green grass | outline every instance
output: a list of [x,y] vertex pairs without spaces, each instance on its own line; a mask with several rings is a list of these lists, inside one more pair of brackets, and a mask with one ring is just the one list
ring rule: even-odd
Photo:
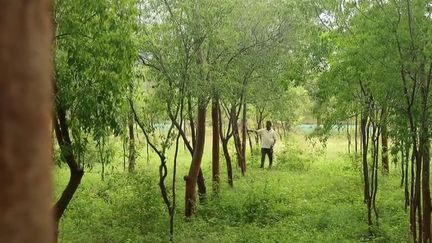
[[[380,217],[380,226],[369,230],[366,219],[366,208],[362,201],[362,181],[359,162],[354,162],[352,156],[346,155],[346,143],[342,137],[332,137],[328,143],[326,149],[312,147],[300,134],[290,136],[283,144],[279,143],[276,149],[275,166],[271,169],[258,169],[258,155],[248,153],[248,170],[246,176],[241,176],[238,170],[235,170],[234,188],[229,188],[226,182],[226,173],[223,160],[221,161],[222,175],[221,194],[217,197],[212,196],[210,178],[210,143],[207,143],[203,164],[209,195],[206,203],[198,205],[195,218],[188,221],[184,220],[184,183],[182,179],[189,167],[190,158],[182,147],[179,162],[179,172],[177,178],[177,208],[175,222],[174,242],[368,242],[409,242],[408,216],[403,209],[403,192],[399,185],[399,176],[395,168],[389,176],[380,176],[377,200]],[[85,174],[82,184],[78,190],[61,223],[60,236],[61,242],[168,242],[168,215],[159,193],[157,167],[159,163],[156,157],[151,156],[150,163],[146,162],[145,153],[141,152],[138,162],[138,172],[132,175],[123,172],[121,154],[118,152],[109,168],[106,180],[101,182],[98,166]],[[56,194],[60,193],[68,178],[68,171],[64,168],[55,170],[56,186]],[[117,151],[122,151],[121,145],[114,145]],[[169,159],[169,169],[171,173],[172,161]],[[170,177],[166,184],[172,183]],[[139,151],[145,151],[143,146]]]

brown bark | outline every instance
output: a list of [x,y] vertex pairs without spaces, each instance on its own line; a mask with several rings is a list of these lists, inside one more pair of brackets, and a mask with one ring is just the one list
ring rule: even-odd
[[[430,184],[430,155],[429,122],[429,92],[430,80],[424,80],[422,87],[421,85],[422,102],[422,110],[420,136],[420,151],[422,159],[422,188],[423,210],[423,217],[422,224],[423,232],[422,236],[423,242],[431,242],[431,207]],[[431,68],[432,70],[432,63]]]
[[223,132],[222,121],[222,117],[220,105],[219,105],[218,109],[219,117],[219,134],[221,141],[224,155],[226,163],[227,169],[227,177],[228,183],[232,188],[233,186],[233,179],[232,166],[231,157],[229,153],[228,147],[228,143],[233,134],[231,128],[231,114],[228,114],[229,118],[228,126],[226,132],[225,136]]
[[426,137],[424,142],[423,140],[422,153],[423,153],[422,157],[423,161],[422,182],[422,188],[423,210],[423,218],[422,222],[423,234],[423,242],[431,242],[431,202],[429,178],[430,174],[430,150],[427,139]]
[[362,113],[361,124],[361,134],[363,143],[362,160],[363,173],[364,191],[364,201],[367,206],[368,224],[369,226],[373,225],[372,218],[372,205],[371,190],[370,186],[372,182],[369,179],[369,171],[368,156],[369,134],[369,129],[370,127],[368,119],[366,113]]
[[84,170],[78,163],[76,160],[72,150],[72,143],[69,134],[69,129],[66,120],[66,113],[63,108],[59,105],[57,105],[57,111],[56,120],[54,124],[57,141],[59,145],[62,155],[66,162],[70,170],[70,178],[68,183],[61,196],[56,203],[54,207],[55,209],[55,218],[58,226],[59,221],[63,214],[73,197],[79,185],[84,174]]
[[213,138],[212,143],[212,170],[213,192],[216,194],[220,193],[219,192],[220,175],[219,162],[219,111],[218,107],[219,103],[218,98],[213,98],[212,107],[212,126],[213,130],[212,137]]
[[38,0],[30,1],[17,0],[0,2],[0,140],[0,242],[33,242],[37,243],[54,242],[54,226],[51,206],[52,202],[51,188],[52,144],[50,133],[52,93],[51,88],[52,61],[51,48],[52,37],[51,14],[51,1]]
[[368,138],[369,140],[368,134],[368,130],[369,128],[368,123],[368,119],[365,114],[362,114],[361,121],[360,130],[361,128],[362,145],[363,143],[362,152],[362,166],[363,170],[364,190],[364,199],[365,203],[368,203],[370,193],[369,192],[369,176],[368,155]]
[[199,200],[201,203],[205,202],[206,198],[207,191],[206,190],[205,179],[201,168],[200,167],[197,179],[197,183],[198,191]]
[[[177,128],[183,140],[185,148],[189,151],[189,152],[192,158],[193,157],[195,149],[196,144],[195,139],[196,141],[195,132],[195,128],[192,116],[192,111],[190,110],[192,106],[191,103],[191,99],[189,96],[188,101],[188,110],[192,139],[192,145],[189,141],[186,134],[186,121],[184,126],[177,122],[176,118],[172,112],[170,107],[168,105],[168,114],[175,127]],[[198,188],[199,196],[201,202],[205,201],[206,193],[206,188],[204,176],[201,168],[200,167],[197,180],[197,184]]]
[[193,214],[196,202],[196,193],[195,188],[200,170],[205,141],[205,129],[206,111],[206,107],[205,100],[201,98],[198,103],[198,114],[196,140],[196,145],[194,148],[194,153],[192,159],[191,166],[188,175],[184,178],[186,182],[185,199],[185,216],[190,218]]
[[239,127],[238,120],[242,106],[240,103],[238,113],[235,105],[232,106],[230,112],[231,119],[231,124],[233,133],[234,143],[236,151],[237,159],[237,165],[241,170],[242,175],[244,175],[245,171],[243,166],[245,157],[243,155],[243,141],[241,137],[240,136],[240,132]]
[[229,153],[228,146],[228,140],[222,140],[222,146],[224,154],[224,156],[226,161],[227,171],[228,183],[232,188],[233,186],[233,177],[232,166],[231,157]]
[[187,103],[188,107],[188,114],[189,122],[191,133],[192,147],[195,148],[196,142],[196,132],[193,114],[192,105],[192,99],[189,95]]
[[133,114],[130,114],[129,117],[128,125],[129,135],[129,147],[128,166],[128,170],[129,172],[133,172],[135,169],[135,163],[136,159],[135,152],[135,142],[134,127],[134,123]]

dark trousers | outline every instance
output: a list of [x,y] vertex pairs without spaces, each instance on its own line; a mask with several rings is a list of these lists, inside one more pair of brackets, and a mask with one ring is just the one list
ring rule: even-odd
[[263,167],[264,165],[265,160],[265,156],[268,155],[269,161],[269,165],[272,166],[273,158],[273,149],[267,148],[261,148],[261,166],[259,167]]

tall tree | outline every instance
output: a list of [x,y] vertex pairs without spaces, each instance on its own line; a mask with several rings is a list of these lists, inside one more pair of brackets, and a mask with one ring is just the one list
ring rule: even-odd
[[80,155],[86,152],[87,148],[86,143],[81,142],[83,134],[88,134],[97,142],[103,142],[103,138],[112,134],[118,135],[121,130],[121,118],[128,110],[127,102],[124,98],[132,76],[132,69],[137,57],[135,42],[135,33],[137,21],[136,3],[134,0],[85,2],[77,0],[73,1],[67,1],[57,0],[55,7],[55,15],[56,33],[54,41],[55,47],[55,110],[54,127],[58,144],[63,158],[70,170],[70,178],[66,187],[55,205],[55,218],[58,224],[80,183],[84,173],[84,165],[91,163],[87,161],[82,161]]

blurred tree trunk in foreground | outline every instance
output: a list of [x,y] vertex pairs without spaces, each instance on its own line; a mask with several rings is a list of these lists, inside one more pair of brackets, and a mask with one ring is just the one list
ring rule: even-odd
[[54,241],[54,227],[52,207],[51,183],[52,147],[50,131],[51,117],[52,112],[51,105],[52,65],[51,47],[52,40],[51,1],[46,0],[24,1],[0,1],[0,133],[0,238],[2,242],[39,242],[48,243]]

